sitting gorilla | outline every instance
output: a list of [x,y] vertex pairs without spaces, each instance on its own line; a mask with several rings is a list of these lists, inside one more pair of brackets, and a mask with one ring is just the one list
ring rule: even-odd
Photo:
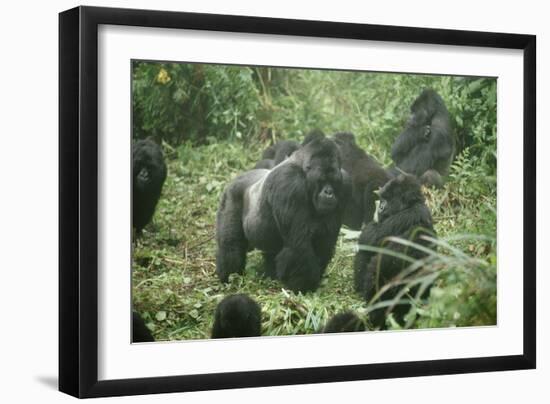
[[258,169],[262,168],[265,169],[271,169],[287,158],[295,151],[299,148],[299,144],[292,140],[282,140],[270,146],[263,152],[262,156],[262,160],[256,164],[255,168]]
[[132,152],[133,156],[133,173],[132,206],[133,225],[138,235],[150,221],[154,213],[167,173],[167,169],[161,149],[155,142],[150,139],[144,139],[134,143]]
[[222,282],[226,282],[231,273],[242,273],[245,267],[247,250],[258,249],[263,252],[266,275],[280,280],[288,288],[296,292],[314,291],[318,288],[323,274],[332,257],[341,225],[343,210],[350,191],[350,185],[346,174],[341,168],[337,145],[331,140],[323,137],[315,139],[301,147],[286,160],[270,171],[262,169],[249,171],[237,177],[224,191],[217,215],[217,274]]
[[423,184],[431,186],[441,187],[443,183],[441,176],[447,175],[449,167],[453,160],[455,149],[455,142],[451,126],[450,115],[441,97],[433,90],[427,89],[415,100],[411,107],[411,115],[404,130],[394,142],[391,153],[394,163],[400,170],[418,177]]
[[143,342],[154,342],[155,340],[150,331],[145,324],[144,320],[142,318],[137,312],[133,311],[132,314],[132,342],[136,343]]
[[216,308],[212,333],[212,338],[225,338],[246,337],[261,336],[261,311],[260,307],[255,301],[245,294],[236,294],[225,297]]
[[323,329],[322,333],[335,333],[352,332],[356,332],[365,331],[366,329],[364,322],[359,318],[355,312],[351,311],[346,311],[337,314],[330,319]]
[[363,223],[367,224],[372,221],[375,211],[375,201],[379,197],[374,193],[380,188],[391,178],[389,174],[375,159],[370,156],[356,144],[354,134],[345,132],[333,134],[333,138],[337,144],[341,154],[342,162],[342,168],[351,176],[352,190],[352,194],[345,211],[343,223],[353,230],[360,230]]
[[[433,249],[432,243],[422,236],[435,237],[431,214],[425,203],[420,184],[416,177],[406,174],[401,174],[390,181],[380,190],[380,204],[378,212],[378,222],[372,222],[365,226],[359,238],[359,245],[381,247],[415,259],[420,259],[427,256],[426,252],[386,239],[390,237],[398,237]],[[355,290],[362,293],[368,304],[381,287],[391,280],[410,264],[408,261],[388,254],[378,253],[360,249],[355,256],[354,266]],[[379,309],[369,313],[369,318],[374,327],[384,328],[385,322],[384,309]],[[409,311],[410,305],[400,305],[393,310],[397,322]],[[397,294],[399,287],[393,287],[382,294],[380,301],[392,299]]]

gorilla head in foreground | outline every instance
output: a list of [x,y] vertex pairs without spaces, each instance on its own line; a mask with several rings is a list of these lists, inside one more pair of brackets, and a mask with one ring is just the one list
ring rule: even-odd
[[405,172],[417,176],[423,184],[431,186],[441,187],[443,183],[442,176],[447,175],[449,167],[453,160],[455,149],[455,141],[451,125],[450,115],[441,97],[434,90],[428,89],[423,91],[411,106],[411,114],[404,130],[397,138],[393,144],[391,154],[396,167]]
[[[431,214],[425,203],[420,184],[416,177],[406,174],[401,174],[390,181],[380,190],[380,203],[378,213],[378,222],[371,222],[362,230],[359,240],[359,250],[355,257],[354,266],[355,290],[364,295],[367,305],[383,286],[389,282],[404,269],[410,265],[409,261],[398,256],[365,250],[360,246],[382,247],[402,256],[404,255],[416,260],[426,257],[427,252],[387,239],[391,237],[397,237],[433,249],[432,243],[423,237],[435,237]],[[378,309],[368,314],[374,327],[385,328],[385,309]],[[398,321],[402,321],[402,317],[409,311],[410,305],[401,304],[392,310]],[[389,289],[380,296],[380,301],[392,299],[403,285]],[[409,294],[414,296],[418,287],[410,289]],[[426,289],[424,296],[428,293]]]
[[132,170],[133,181],[132,196],[132,208],[133,226],[138,235],[150,221],[154,213],[167,174],[167,170],[162,151],[160,147],[150,138],[134,142],[132,150],[132,161],[133,165]]
[[358,332],[365,331],[366,329],[364,321],[359,318],[355,312],[351,311],[344,311],[346,312],[341,312],[333,316],[327,323],[323,329],[322,333],[333,333],[354,332]]
[[262,156],[262,160],[257,163],[255,167],[257,169],[263,168],[266,169],[271,169],[292,155],[293,152],[299,148],[299,144],[292,140],[282,140],[270,146],[263,152]]
[[294,152],[290,157],[270,171],[262,169],[253,170],[240,175],[228,185],[223,194],[217,215],[216,241],[218,246],[216,268],[219,279],[225,283],[231,273],[242,273],[245,267],[247,250],[257,249],[263,252],[266,275],[279,280],[288,288],[296,292],[304,292],[316,290],[320,284],[321,278],[333,254],[342,219],[343,212],[350,190],[349,178],[341,168],[340,158],[336,144],[331,140],[324,137],[317,137]]
[[154,342],[155,340],[150,330],[149,330],[141,316],[136,311],[132,311],[132,342],[136,343],[145,342]]
[[246,337],[261,336],[261,311],[260,307],[255,301],[245,294],[236,294],[225,297],[216,308],[212,333],[212,338],[227,338]]

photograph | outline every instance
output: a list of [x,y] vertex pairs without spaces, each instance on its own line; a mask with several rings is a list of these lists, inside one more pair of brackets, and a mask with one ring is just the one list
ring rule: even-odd
[[497,78],[374,71],[241,65],[135,59],[130,61],[131,89],[131,207],[131,271],[132,343],[220,338],[269,337],[330,333],[397,332],[423,329],[497,326]]

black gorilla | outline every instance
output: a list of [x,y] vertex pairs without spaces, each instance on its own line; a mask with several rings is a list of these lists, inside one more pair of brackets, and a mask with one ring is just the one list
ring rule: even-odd
[[295,151],[299,148],[299,144],[292,140],[282,140],[270,146],[263,152],[262,156],[262,160],[256,164],[255,168],[258,169],[262,168],[267,169],[271,169],[290,156]]
[[258,304],[252,299],[244,294],[236,294],[225,297],[216,308],[212,333],[212,338],[225,338],[244,337],[261,336],[261,310]]
[[427,89],[415,100],[411,107],[411,115],[404,130],[395,141],[392,147],[392,158],[396,166],[404,172],[417,176],[423,184],[440,187],[444,184],[441,176],[446,176],[453,158],[455,149],[455,142],[452,130],[450,116],[442,98],[433,90]]
[[258,249],[264,252],[265,275],[281,280],[290,290],[305,292],[317,289],[326,268],[333,255],[341,223],[344,206],[350,192],[349,180],[341,168],[337,146],[331,139],[318,138],[301,147],[286,160],[270,171],[262,169],[249,171],[236,178],[224,191],[217,215],[217,274],[224,283],[231,273],[243,273],[248,249]]
[[144,139],[134,143],[132,152],[133,156],[133,184],[132,195],[133,209],[132,213],[133,219],[133,226],[138,234],[150,221],[154,213],[167,173],[167,169],[161,149],[155,142],[149,139]]
[[352,229],[359,230],[363,223],[368,223],[373,220],[375,209],[375,202],[378,198],[375,192],[385,184],[391,177],[387,171],[373,158],[369,155],[357,145],[353,133],[336,133],[333,137],[341,153],[342,167],[351,177],[352,189],[352,195],[349,201],[344,214],[343,223]]
[[359,318],[355,312],[351,311],[346,311],[337,314],[330,319],[327,323],[323,329],[323,333],[335,333],[352,332],[356,332],[365,331],[366,329],[364,321]]
[[[416,177],[406,174],[400,174],[385,185],[380,192],[380,203],[377,222],[372,222],[365,226],[359,238],[359,245],[381,247],[388,249],[400,254],[404,254],[414,259],[421,259],[428,254],[415,248],[387,240],[388,237],[398,237],[428,247],[433,247],[429,241],[424,239],[423,236],[435,237],[431,214],[425,203],[420,184]],[[360,249],[356,254],[354,265],[355,289],[363,295],[368,303],[379,290],[383,286],[409,265],[408,261],[387,254],[377,253]],[[368,314],[371,322],[375,327],[383,328],[385,323],[384,309],[378,309]],[[406,305],[396,306],[393,312],[396,317],[405,315],[410,307]],[[398,293],[398,288],[392,288],[383,293],[380,300],[387,300],[392,298]]]
[[133,311],[132,316],[132,342],[154,342],[155,340],[150,331],[145,324],[144,320],[142,318],[137,312]]

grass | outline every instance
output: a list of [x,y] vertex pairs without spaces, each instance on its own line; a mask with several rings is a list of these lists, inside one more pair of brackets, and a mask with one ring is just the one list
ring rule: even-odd
[[[134,308],[140,312],[157,340],[173,340],[209,338],[216,304],[225,296],[234,293],[247,293],[262,306],[263,335],[290,335],[314,333],[333,315],[342,310],[355,310],[363,314],[368,310],[366,304],[353,290],[353,257],[357,233],[342,228],[334,257],[318,291],[304,295],[284,290],[279,282],[263,278],[256,273],[263,262],[258,252],[249,252],[246,270],[242,276],[232,275],[228,284],[222,285],[215,275],[215,215],[223,188],[237,174],[254,166],[266,144],[234,140],[225,140],[196,146],[185,142],[176,149],[164,143],[169,172],[154,218],[134,247],[132,281]],[[440,327],[496,324],[496,180],[471,166],[467,151],[453,165],[448,183],[444,189],[426,191],[427,202],[433,214],[436,230],[441,241],[438,254],[430,257],[425,269],[430,273],[431,296],[427,302],[419,302],[415,308],[418,318],[410,323],[410,327]],[[359,142],[368,152],[385,164],[389,163],[386,148],[376,146],[372,140],[357,134]],[[400,328],[390,317],[389,328]]]

